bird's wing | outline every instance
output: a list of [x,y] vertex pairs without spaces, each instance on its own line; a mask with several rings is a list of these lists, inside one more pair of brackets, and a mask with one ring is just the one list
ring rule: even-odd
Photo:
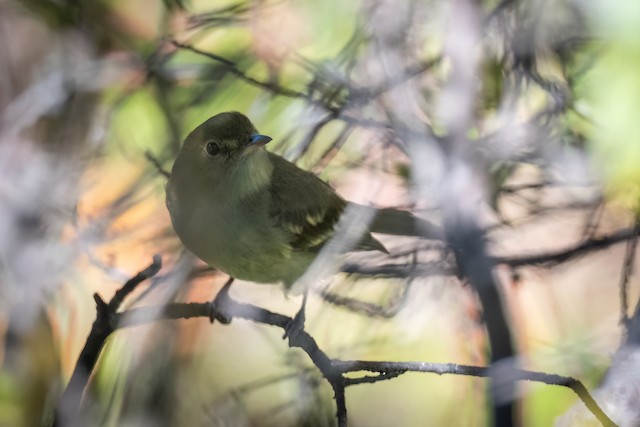
[[[290,236],[289,244],[295,250],[306,250],[311,251],[319,249],[332,235],[335,227],[338,222],[347,202],[333,190],[330,186],[310,172],[304,171],[282,157],[269,153],[271,161],[274,167],[271,183],[271,202],[270,213],[275,225]],[[386,252],[384,246],[367,232],[356,248],[362,250],[378,250]]]

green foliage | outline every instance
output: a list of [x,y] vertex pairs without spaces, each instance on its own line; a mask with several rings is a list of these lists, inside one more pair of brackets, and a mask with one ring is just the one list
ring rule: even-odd
[[608,39],[598,60],[589,72],[589,85],[592,103],[591,116],[598,125],[594,133],[591,146],[600,167],[608,179],[610,195],[626,207],[640,212],[640,121],[637,116],[640,109],[640,48],[637,30],[640,26],[640,5],[636,2],[624,1],[615,5],[599,4],[597,24],[606,35]]

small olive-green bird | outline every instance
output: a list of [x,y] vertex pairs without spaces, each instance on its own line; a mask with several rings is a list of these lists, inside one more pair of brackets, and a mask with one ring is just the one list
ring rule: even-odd
[[[239,112],[225,112],[208,119],[188,135],[174,164],[167,186],[167,204],[175,231],[187,248],[211,266],[239,279],[263,283],[282,283],[288,288],[303,274],[326,242],[332,237],[337,224],[348,203],[322,180],[281,157],[266,150],[265,146],[272,138],[259,133],[247,117]],[[393,209],[378,209],[368,229],[373,232],[442,239],[442,232],[438,227],[407,212]],[[352,250],[377,251],[387,252],[384,246],[367,231]]]

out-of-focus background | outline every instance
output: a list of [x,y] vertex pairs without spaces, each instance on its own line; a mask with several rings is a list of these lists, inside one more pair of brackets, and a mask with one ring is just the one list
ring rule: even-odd
[[[320,175],[349,200],[371,205],[401,207],[440,224],[451,204],[471,217],[485,234],[489,256],[502,258],[494,270],[520,367],[580,378],[609,415],[621,425],[637,425],[639,419],[633,324],[640,282],[632,270],[636,256],[633,229],[640,199],[640,2],[413,0],[312,1],[116,0],[106,1],[0,0],[0,386],[0,426],[47,426],[95,318],[94,291],[107,298],[157,253],[164,257],[163,271],[126,300],[127,307],[158,306],[170,301],[208,301],[226,280],[224,273],[190,274],[204,267],[183,250],[172,229],[164,201],[165,176],[187,132],[217,112],[235,110],[247,114],[262,133],[273,136],[269,149]],[[90,379],[90,393],[80,425],[113,426],[319,426],[335,424],[334,393],[302,351],[288,347],[281,330],[237,319],[227,325],[192,318],[121,329],[111,336]],[[335,276],[324,295],[311,295],[306,329],[330,357],[342,359],[445,362],[486,366],[490,362],[480,306],[473,288],[449,269],[395,269],[403,274],[366,274],[380,265],[456,265],[443,242],[382,237],[392,255],[347,259],[357,274]],[[350,426],[488,425],[487,379],[415,373],[387,381],[348,387],[346,397]],[[518,385],[520,419],[525,426],[599,425],[569,389],[527,382]],[[292,316],[301,298],[284,295],[280,286],[238,282],[232,288],[232,297]],[[587,249],[565,256],[561,253],[581,244]],[[543,263],[526,257],[546,254],[551,258]]]

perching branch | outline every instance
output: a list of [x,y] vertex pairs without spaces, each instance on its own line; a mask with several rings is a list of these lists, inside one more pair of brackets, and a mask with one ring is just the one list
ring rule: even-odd
[[[105,303],[96,293],[97,317],[85,346],[79,357],[76,369],[58,407],[64,409],[63,413],[58,411],[54,425],[60,425],[60,416],[73,417],[80,407],[80,398],[106,340],[111,333],[121,328],[137,326],[163,320],[218,317],[218,314],[234,318],[239,318],[277,327],[285,331],[292,318],[249,304],[239,303],[226,296],[224,303],[224,313],[211,313],[216,308],[210,303],[171,303],[161,307],[145,307],[128,309],[122,312],[116,312],[124,300],[142,281],[155,275],[161,266],[160,257],[154,257],[154,262],[127,282],[116,293],[109,303]],[[330,358],[318,345],[314,338],[303,329],[289,337],[289,347],[297,347],[303,350],[333,388],[337,410],[336,416],[339,426],[347,426],[347,417],[345,387],[361,384],[389,380],[408,372],[416,372],[486,377],[491,375],[490,368],[446,363],[367,361],[346,361]],[[600,422],[607,427],[616,426],[613,422],[602,410],[582,383],[574,378],[519,369],[514,369],[511,373],[516,380],[532,381],[571,388]],[[345,374],[360,371],[374,372],[374,376],[366,375],[356,378],[346,377]]]
[[[334,361],[334,365],[344,373],[349,372],[366,371],[389,375],[397,372],[397,376],[407,372],[413,372],[434,373],[440,375],[449,374],[479,377],[490,377],[490,368],[449,363],[407,362],[381,362],[359,361]],[[515,369],[510,372],[515,380],[537,382],[571,388],[587,407],[604,426],[612,426],[616,425],[602,410],[590,394],[582,382],[575,378],[558,375],[520,369]]]

